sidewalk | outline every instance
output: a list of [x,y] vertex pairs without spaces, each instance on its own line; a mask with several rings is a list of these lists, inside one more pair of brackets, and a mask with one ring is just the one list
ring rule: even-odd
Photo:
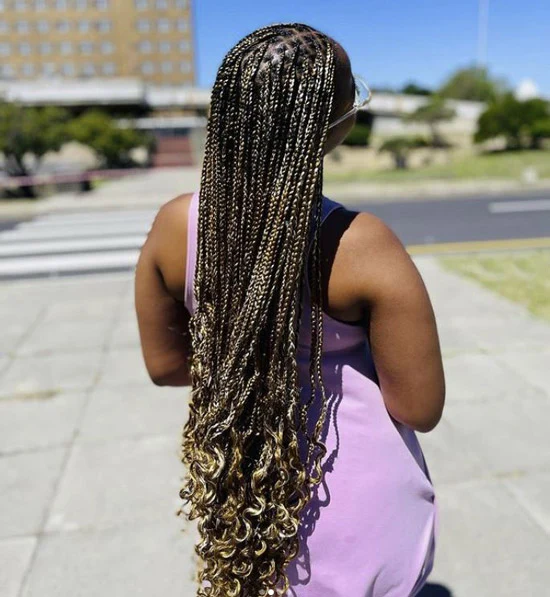
[[[92,211],[96,209],[155,209],[164,203],[180,194],[196,190],[200,182],[200,169],[196,167],[163,168],[146,171],[142,174],[104,183],[96,190],[86,193],[62,193],[38,200],[12,200],[0,199],[0,218],[25,218],[56,211]],[[355,204],[385,201],[497,196],[502,197],[509,195],[529,195],[550,192],[550,181],[543,180],[529,186],[516,181],[498,180],[456,181],[427,180],[402,183],[351,182],[347,183],[326,182],[324,186],[324,193],[334,199]]]
[[[178,456],[180,431],[187,414],[187,389],[155,387],[149,380],[143,365],[133,304],[133,274],[2,284],[0,368],[0,595],[4,597],[136,597],[193,596],[193,554],[194,528],[175,516],[182,469]],[[441,513],[441,535],[431,582],[444,586],[453,597],[507,597],[548,595],[550,539],[550,396],[549,392],[550,326],[529,316],[522,308],[441,269],[433,257],[419,257],[415,260],[427,284],[437,315],[447,377],[447,403],[443,420],[433,432],[419,435],[437,492]]]

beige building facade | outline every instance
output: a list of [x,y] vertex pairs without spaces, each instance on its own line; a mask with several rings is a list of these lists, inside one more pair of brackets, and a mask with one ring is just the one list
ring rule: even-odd
[[71,79],[137,77],[148,83],[165,86],[194,86],[196,81],[192,11],[191,0],[0,0],[0,80],[11,81],[63,78]]

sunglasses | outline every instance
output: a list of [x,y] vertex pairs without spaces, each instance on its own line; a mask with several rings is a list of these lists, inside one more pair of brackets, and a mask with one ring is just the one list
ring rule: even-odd
[[329,129],[337,125],[351,116],[371,101],[372,97],[372,93],[364,79],[358,75],[352,74],[355,86],[355,100],[352,108],[333,122],[328,125]]

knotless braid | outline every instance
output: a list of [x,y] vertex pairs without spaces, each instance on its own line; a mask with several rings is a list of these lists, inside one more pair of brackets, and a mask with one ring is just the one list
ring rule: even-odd
[[[304,24],[277,24],[257,30],[239,42],[224,58],[213,87],[200,189],[197,257],[194,290],[198,305],[189,323],[193,349],[191,360],[192,387],[189,418],[183,429],[181,456],[187,470],[181,493],[189,519],[198,519],[199,540],[195,549],[202,562],[197,597],[284,595],[290,586],[285,569],[298,552],[300,515],[321,477],[320,462],[326,450],[320,439],[327,408],[321,376],[323,321],[322,317],[319,238],[324,147],[334,94],[334,47],[331,39]],[[312,230],[311,305],[312,342],[310,364],[310,399],[302,402],[298,378],[297,354],[302,302],[301,294]],[[319,394],[322,401],[321,416],[309,426],[310,406]],[[299,434],[306,440],[307,456],[299,454]]]

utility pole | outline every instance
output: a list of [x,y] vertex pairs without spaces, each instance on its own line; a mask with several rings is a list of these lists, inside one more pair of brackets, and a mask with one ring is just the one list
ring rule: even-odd
[[486,67],[487,61],[488,30],[489,4],[489,0],[478,0],[478,40],[477,63],[479,68],[482,68]]

